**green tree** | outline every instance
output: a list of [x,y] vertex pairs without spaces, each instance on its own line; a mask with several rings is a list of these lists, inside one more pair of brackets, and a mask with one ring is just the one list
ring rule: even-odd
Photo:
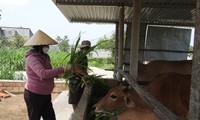
[[23,47],[23,46],[27,40],[22,36],[18,34],[14,34],[11,38],[10,42],[11,44],[10,45],[15,48],[19,48]]
[[3,47],[5,47],[9,44],[8,39],[7,37],[3,36],[1,37],[0,38],[0,48]]
[[65,51],[66,53],[67,49],[68,47],[69,49],[69,41],[68,36],[64,36],[64,38],[62,38],[59,36],[57,36],[56,40],[57,40],[59,44],[58,44],[60,52],[61,51]]
[[109,38],[106,36],[103,37],[99,39],[100,40],[96,43],[99,44],[96,49],[103,49],[108,50],[112,52],[113,49],[115,44],[114,41],[114,37],[113,36],[115,35],[113,35]]
[[14,34],[13,36],[9,37],[4,36],[0,38],[0,43],[1,43],[0,47],[6,47],[19,48],[23,47],[23,46],[26,41],[26,39],[22,36],[21,36],[18,34]]
[[110,51],[112,54],[112,58],[114,54],[115,40],[115,34],[111,34],[113,35],[109,38],[106,36],[103,37],[99,39],[100,40],[96,43],[99,44],[96,49],[104,49]]
[[107,50],[111,52],[111,58],[107,58],[106,61],[107,64],[113,64],[114,58],[114,52],[115,40],[115,36],[114,38],[115,34],[114,34],[109,38],[106,36],[103,37],[99,39],[99,41],[97,43],[98,45],[96,49],[102,49]]

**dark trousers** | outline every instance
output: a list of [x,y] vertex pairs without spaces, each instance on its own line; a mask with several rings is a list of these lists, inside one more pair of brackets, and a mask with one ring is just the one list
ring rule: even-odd
[[77,76],[72,76],[74,77],[69,78],[69,96],[68,103],[71,104],[78,104],[79,101],[82,95],[84,90],[84,86],[80,85],[84,83],[81,82],[81,77]]
[[40,120],[42,116],[43,120],[56,120],[55,115],[54,108],[53,110],[51,99],[51,95],[42,95],[33,93],[27,90],[25,90],[24,93],[24,100],[25,100],[28,112],[28,114],[29,120]]

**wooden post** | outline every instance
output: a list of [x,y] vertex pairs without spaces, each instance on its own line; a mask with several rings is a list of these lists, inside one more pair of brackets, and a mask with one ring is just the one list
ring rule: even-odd
[[[118,48],[119,46],[118,51],[118,58],[119,56],[118,63],[118,70],[122,70],[123,66],[123,50],[124,36],[124,6],[122,6],[120,10],[119,26],[119,37]],[[121,74],[118,73],[117,75],[118,77],[117,78],[118,80],[122,80],[122,78]]]
[[196,16],[195,31],[195,35],[193,53],[193,59],[192,72],[191,89],[190,98],[189,115],[189,120],[200,120],[200,51],[199,53],[200,49],[200,0],[196,0],[196,13],[195,18]]
[[118,59],[119,59],[118,55],[118,51],[119,47],[118,48],[119,37],[118,39],[119,33],[119,23],[116,23],[115,37],[115,47],[114,51],[115,49],[114,56],[115,60],[114,67],[114,79],[117,79],[117,74],[118,66],[117,68],[118,63]]
[[141,17],[140,19],[141,11],[141,0],[133,0],[133,14],[132,23],[131,40],[130,59],[130,72],[129,72],[131,76],[135,79],[137,79],[138,69],[138,60],[139,46],[140,30],[140,23]]

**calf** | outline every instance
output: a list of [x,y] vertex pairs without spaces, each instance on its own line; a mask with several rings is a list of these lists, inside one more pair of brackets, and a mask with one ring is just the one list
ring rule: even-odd
[[[186,75],[174,73],[164,73],[158,75],[146,86],[143,88],[147,91],[154,97],[164,105],[178,116],[185,118],[183,119],[187,119],[189,107],[190,89],[191,79],[191,75]],[[120,85],[115,87],[110,90],[106,96],[105,96],[95,105],[96,107],[95,111],[98,112],[106,111],[113,112],[117,112],[119,116],[117,116],[119,120],[159,120],[159,118],[158,117],[140,97],[133,89],[129,90],[125,89],[126,87],[121,84]]]

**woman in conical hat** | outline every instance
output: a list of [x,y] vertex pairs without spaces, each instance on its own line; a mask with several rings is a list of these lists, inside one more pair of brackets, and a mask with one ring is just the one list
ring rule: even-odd
[[29,46],[32,48],[27,52],[26,53],[26,58],[25,67],[27,76],[27,80],[25,86],[24,97],[27,107],[29,120],[40,120],[42,116],[43,120],[56,120],[55,115],[51,100],[51,94],[53,90],[54,86],[54,77],[57,77],[62,74],[69,71],[71,68],[66,69],[66,67],[61,67],[55,68],[53,69],[50,62],[50,58],[48,54],[47,53],[49,49],[49,45],[53,45],[58,43],[42,31],[38,30],[24,45],[25,46]]

